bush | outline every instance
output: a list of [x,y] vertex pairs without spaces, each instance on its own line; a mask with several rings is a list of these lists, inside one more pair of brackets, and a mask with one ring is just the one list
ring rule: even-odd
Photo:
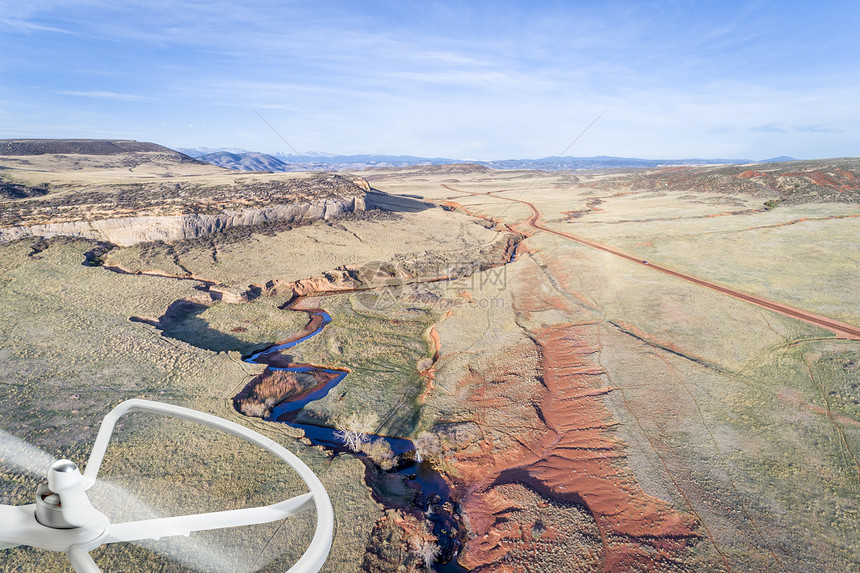
[[396,458],[389,444],[383,438],[379,438],[371,442],[366,442],[361,445],[361,450],[376,464],[384,471],[388,471],[394,468]]
[[264,404],[257,401],[245,399],[239,402],[239,410],[247,416],[265,418],[270,414],[270,408]]
[[439,437],[434,433],[425,431],[418,435],[414,441],[415,447],[421,459],[430,461],[436,459],[443,453],[444,449]]

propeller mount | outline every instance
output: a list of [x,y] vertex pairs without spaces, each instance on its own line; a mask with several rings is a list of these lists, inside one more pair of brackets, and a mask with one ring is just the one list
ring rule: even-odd
[[76,464],[69,460],[64,459],[54,462],[48,472],[47,478],[48,484],[37,488],[35,518],[40,524],[53,529],[69,529],[82,527],[93,528],[101,527],[103,531],[107,524],[107,518],[92,506],[85,492],[87,485]]

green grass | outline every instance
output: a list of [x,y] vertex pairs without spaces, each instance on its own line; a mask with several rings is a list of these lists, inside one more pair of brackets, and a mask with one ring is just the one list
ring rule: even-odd
[[302,418],[309,420],[337,420],[357,411],[370,411],[377,414],[380,421],[376,433],[404,437],[411,436],[416,427],[421,407],[417,399],[425,389],[426,380],[418,374],[418,362],[432,355],[425,332],[437,319],[435,308],[404,300],[386,311],[371,311],[361,305],[362,295],[352,294],[321,297],[319,303],[334,319],[321,334],[291,349],[296,361],[349,368],[351,372],[327,397],[308,405]]

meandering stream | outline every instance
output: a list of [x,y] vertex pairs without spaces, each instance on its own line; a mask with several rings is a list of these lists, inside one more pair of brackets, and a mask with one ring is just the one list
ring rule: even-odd
[[[302,364],[289,363],[283,367],[284,359],[279,360],[281,353],[321,333],[332,320],[331,316],[322,309],[296,309],[299,298],[283,308],[291,311],[307,313],[310,317],[307,332],[298,338],[266,348],[243,358],[248,363],[266,365],[269,369],[301,373],[320,371],[335,375],[330,380],[293,400],[286,400],[274,406],[267,420],[286,424],[303,431],[306,437],[315,445],[323,447],[335,455],[345,453],[361,456],[367,465],[366,481],[373,491],[374,498],[387,507],[397,507],[375,486],[381,476],[387,479],[403,479],[409,487],[415,490],[415,500],[412,507],[403,509],[419,509],[431,525],[441,550],[439,558],[432,568],[437,572],[454,573],[467,571],[455,561],[461,545],[461,528],[455,514],[456,510],[450,502],[450,489],[444,477],[418,455],[403,457],[397,467],[388,472],[383,472],[362,454],[354,452],[347,447],[343,439],[335,428],[294,422],[298,414],[306,405],[324,397],[348,375],[346,371]],[[369,435],[370,440],[385,440],[395,455],[400,456],[417,449],[410,439],[389,436]]]
[[[360,457],[366,464],[365,480],[375,499],[387,508],[394,508],[413,515],[430,524],[441,551],[431,569],[443,573],[460,573],[468,571],[456,562],[465,534],[457,505],[451,501],[451,492],[447,479],[429,463],[421,460],[414,443],[410,439],[393,436],[367,435],[371,441],[384,440],[397,457],[397,466],[388,471],[382,470],[363,453],[350,450],[337,429],[331,427],[297,422],[301,410],[310,403],[323,398],[349,375],[347,370],[314,365],[293,363],[290,356],[282,353],[321,333],[332,320],[331,314],[320,308],[298,308],[302,298],[296,298],[282,308],[289,311],[307,313],[310,319],[306,327],[293,339],[278,343],[243,357],[246,362],[265,366],[272,371],[280,370],[298,373],[316,372],[324,382],[274,406],[265,420],[284,423],[301,430],[313,444],[324,448],[333,455],[348,454]],[[154,271],[140,271],[136,273],[117,267],[104,267],[110,271],[125,274],[148,274],[181,280],[189,280],[201,283],[199,289],[214,294],[210,290],[216,283],[199,278],[170,275]],[[414,497],[392,499],[385,485],[392,480],[402,480],[407,489],[414,491]],[[183,315],[194,313],[199,305],[189,304],[185,307],[173,309],[172,320],[179,321]],[[163,321],[131,316],[131,320],[153,325],[170,337]],[[518,240],[510,248],[501,265],[509,264],[516,259]],[[426,282],[435,282],[448,279],[434,278]],[[255,286],[257,296],[261,290]]]

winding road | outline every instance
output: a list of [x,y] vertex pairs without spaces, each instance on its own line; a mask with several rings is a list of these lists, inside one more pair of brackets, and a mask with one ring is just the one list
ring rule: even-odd
[[827,330],[844,339],[860,340],[860,327],[818,315],[781,303],[775,302],[739,291],[652,263],[607,245],[548,227],[541,223],[542,215],[533,203],[520,199],[505,197],[497,193],[478,193],[460,190],[442,183],[442,187],[454,192],[477,196],[491,197],[525,205],[531,210],[532,215],[525,223],[533,228],[609,253],[654,270],[733,297]]

